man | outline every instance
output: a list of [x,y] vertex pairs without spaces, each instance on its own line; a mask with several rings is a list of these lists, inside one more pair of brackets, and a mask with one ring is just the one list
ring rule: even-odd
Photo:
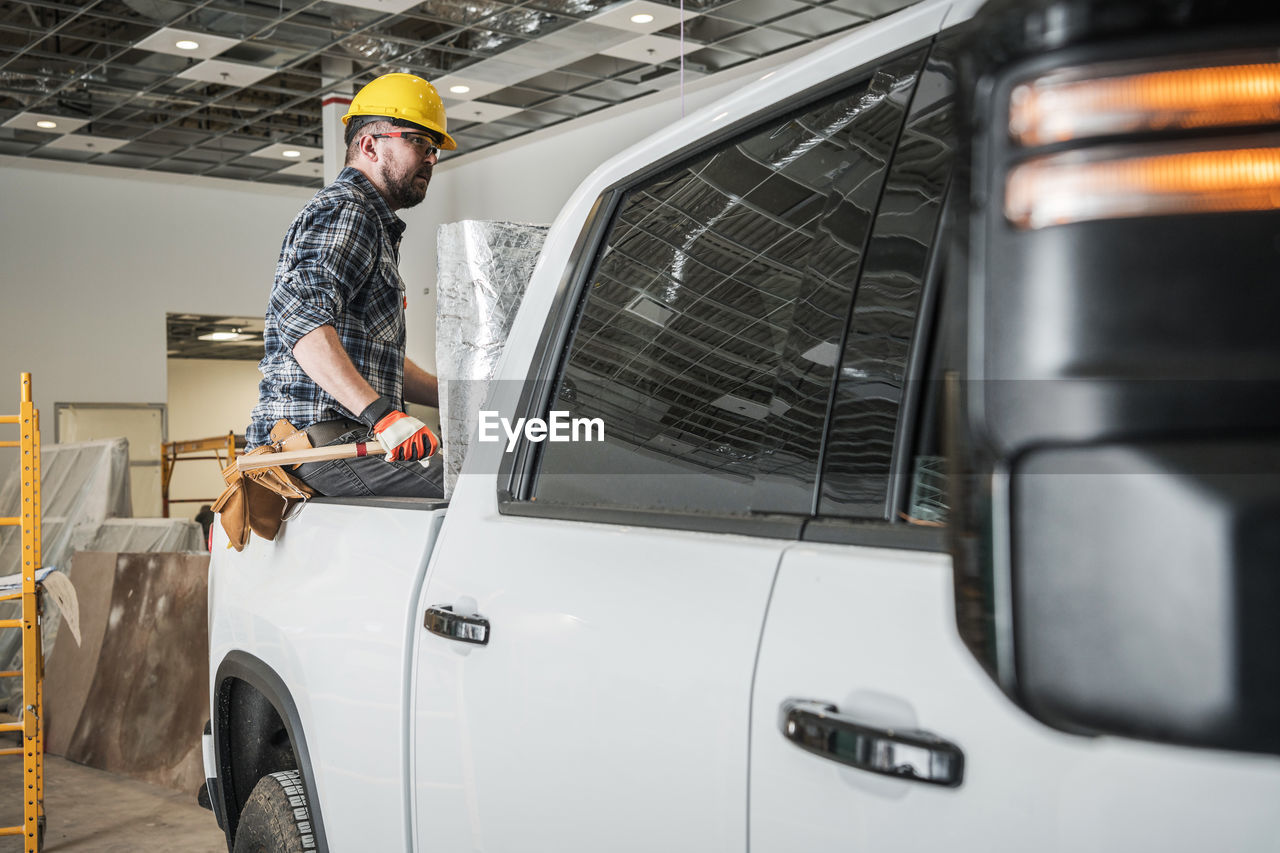
[[272,426],[281,418],[306,431],[313,447],[375,438],[387,455],[305,464],[293,472],[321,495],[442,496],[442,464],[422,464],[438,449],[437,439],[423,423],[405,413],[405,401],[438,406],[437,379],[405,357],[404,286],[398,271],[400,240],[406,224],[393,213],[423,201],[440,148],[454,150],[440,96],[429,82],[413,75],[396,73],[379,77],[360,90],[343,119],[347,149],[345,167],[334,182],[320,191],[293,221],[285,237],[266,314],[260,397],[246,435],[249,448],[269,443]]

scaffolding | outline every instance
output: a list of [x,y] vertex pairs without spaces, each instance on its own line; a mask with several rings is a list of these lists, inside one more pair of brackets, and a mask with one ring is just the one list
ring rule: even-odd
[[[227,435],[208,438],[183,441],[167,442],[162,445],[161,463],[162,467],[162,515],[166,518],[170,517],[170,503],[204,503],[213,504],[217,498],[196,498],[170,499],[170,484],[176,462],[200,459],[218,461],[219,472],[235,460],[237,449],[242,450],[245,446],[245,438],[229,431]],[[187,454],[212,452],[212,456],[191,456]],[[225,460],[222,454],[223,450],[226,454]]]
[[0,672],[0,677],[22,679],[22,716],[20,722],[0,723],[0,731],[20,732],[22,743],[20,747],[0,749],[0,755],[23,757],[23,824],[0,828],[0,836],[22,836],[25,853],[38,853],[42,845],[44,832],[44,792],[43,659],[39,621],[41,604],[37,573],[41,566],[40,439],[38,413],[32,402],[31,374],[23,372],[20,377],[20,409],[17,415],[0,417],[0,424],[18,424],[21,437],[16,441],[0,441],[0,447],[18,448],[21,479],[20,516],[0,518],[0,526],[21,526],[21,591],[0,596],[0,600],[21,600],[21,618],[0,620],[0,628],[19,629],[22,633],[22,670]]

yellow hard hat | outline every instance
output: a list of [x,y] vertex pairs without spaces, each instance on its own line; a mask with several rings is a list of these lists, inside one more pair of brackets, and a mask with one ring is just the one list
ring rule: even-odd
[[447,133],[445,109],[439,94],[431,83],[415,75],[404,73],[391,73],[379,77],[367,84],[356,94],[342,120],[344,125],[356,116],[382,116],[412,123],[439,134],[442,138],[439,147],[446,150],[456,150],[456,141]]

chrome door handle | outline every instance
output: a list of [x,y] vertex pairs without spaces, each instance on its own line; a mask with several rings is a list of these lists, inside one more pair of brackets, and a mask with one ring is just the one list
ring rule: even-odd
[[839,713],[836,706],[825,702],[793,698],[782,702],[779,720],[783,736],[806,751],[861,770],[907,780],[950,787],[961,786],[964,768],[964,754],[956,745],[925,731],[888,729],[867,726]]
[[424,627],[432,633],[454,640],[469,643],[483,645],[489,643],[490,623],[482,617],[475,615],[464,616],[454,613],[451,605],[436,605],[427,608],[424,618]]

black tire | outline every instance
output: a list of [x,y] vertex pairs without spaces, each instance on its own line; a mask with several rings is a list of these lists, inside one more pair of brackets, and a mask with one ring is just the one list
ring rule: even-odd
[[273,773],[261,778],[255,786],[241,814],[236,833],[233,853],[306,853],[317,849],[311,822],[309,807],[299,771],[290,770]]

